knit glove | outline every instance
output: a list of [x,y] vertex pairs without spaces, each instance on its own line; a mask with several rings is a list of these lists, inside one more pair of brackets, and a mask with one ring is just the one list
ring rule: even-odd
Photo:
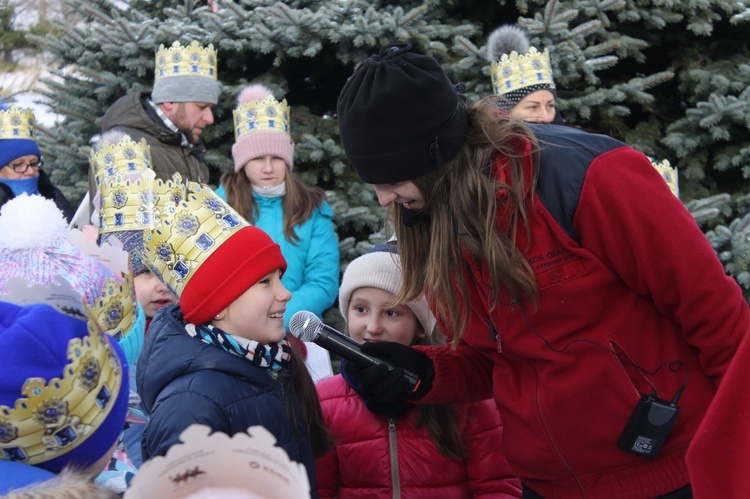
[[[344,362],[344,370],[373,396],[388,404],[405,401],[416,400],[424,396],[431,388],[434,377],[434,365],[427,355],[416,349],[396,342],[364,342],[361,348],[363,353],[387,361],[392,367],[383,364],[362,368],[355,362]],[[405,368],[418,376],[418,381],[414,389],[404,374]]]

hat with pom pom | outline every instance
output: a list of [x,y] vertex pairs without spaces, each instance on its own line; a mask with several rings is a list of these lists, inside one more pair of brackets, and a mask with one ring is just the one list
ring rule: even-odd
[[523,98],[532,93],[541,90],[547,90],[555,94],[556,87],[553,78],[549,52],[546,48],[541,52],[531,45],[525,33],[521,28],[511,25],[505,25],[496,29],[489,35],[487,45],[487,57],[491,65],[491,76],[494,94],[504,97],[499,102],[500,108],[507,112],[513,109]]
[[96,319],[102,329],[119,340],[134,331],[135,301],[131,279],[127,271],[126,254],[120,249],[108,247],[108,252],[102,252],[102,258],[120,259],[118,270],[112,270],[91,252],[100,248],[91,240],[86,247],[84,234],[76,230],[69,230],[63,214],[51,200],[38,195],[21,194],[0,207],[0,300],[21,304],[38,303],[54,304],[58,310],[80,319],[85,318],[87,313],[82,304],[99,307],[99,315]]
[[73,289],[77,290],[86,303],[93,304],[100,294],[107,280],[115,275],[103,263],[87,255],[66,238],[69,230],[63,214],[57,207],[53,201],[38,195],[23,194],[6,203],[0,210],[0,294],[4,294],[6,282],[12,277],[24,279],[30,285],[50,286],[55,284],[58,278],[67,281]]
[[290,134],[290,112],[289,107],[285,99],[280,102],[276,100],[268,88],[258,83],[245,88],[238,96],[238,106],[233,112],[234,120],[235,142],[232,149],[235,166],[235,172],[239,172],[249,160],[265,156],[274,156],[283,159],[291,172],[293,167],[294,143]]

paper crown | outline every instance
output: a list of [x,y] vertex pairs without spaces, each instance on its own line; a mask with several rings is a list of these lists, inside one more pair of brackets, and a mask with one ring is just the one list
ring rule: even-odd
[[671,167],[670,162],[666,159],[660,162],[654,160],[650,158],[649,159],[651,163],[664,179],[669,187],[672,193],[679,198],[679,181],[677,168]]
[[217,79],[217,53],[211,43],[205,49],[196,41],[192,41],[188,46],[182,46],[179,41],[175,41],[171,47],[167,48],[161,44],[155,55],[155,80],[178,76],[198,76],[209,77],[213,79]]
[[210,255],[230,237],[250,224],[209,188],[194,182],[183,184],[180,174],[174,174],[173,179],[166,181],[159,179],[154,180],[152,190],[166,201],[160,205],[160,226],[144,230],[144,261],[154,274],[174,293],[179,296],[198,268]]
[[[125,499],[135,499],[157,497],[164,499],[177,499],[203,493],[200,497],[225,497],[221,492],[226,490],[226,497],[253,497],[258,499],[295,498],[310,498],[310,485],[304,465],[291,460],[283,448],[279,447],[273,434],[262,426],[252,426],[246,431],[230,436],[221,432],[212,432],[208,426],[194,424],[185,429],[180,436],[180,442],[170,447],[165,456],[157,456],[142,465],[125,494]],[[217,495],[210,495],[208,491],[214,491]]]
[[7,139],[22,139],[35,140],[36,132],[35,118],[33,112],[29,109],[23,109],[17,106],[12,106],[5,110],[0,110],[0,140]]
[[159,224],[159,212],[157,206],[160,196],[168,193],[159,193],[150,188],[154,183],[155,174],[151,168],[151,160],[150,149],[145,139],[135,142],[129,136],[125,136],[115,143],[103,142],[96,151],[91,154],[90,161],[100,193],[99,222],[99,234],[113,232],[153,228]]
[[555,87],[548,49],[546,48],[540,54],[535,47],[531,47],[527,53],[522,55],[514,51],[509,54],[503,54],[499,60],[491,62],[491,77],[494,94],[503,95],[533,85],[545,85],[553,91]]
[[238,141],[249,133],[261,131],[276,131],[290,134],[290,109],[285,98],[280,102],[275,99],[272,94],[261,100],[255,100],[243,103],[233,110],[235,136],[235,140]]
[[90,312],[87,324],[88,336],[74,337],[69,341],[67,355],[69,362],[60,378],[45,379],[38,377],[27,378],[21,390],[22,396],[17,399],[13,407],[0,405],[0,458],[34,465],[52,460],[79,447],[101,426],[111,413],[122,388],[123,368],[120,358],[94,320],[100,313],[95,305]]

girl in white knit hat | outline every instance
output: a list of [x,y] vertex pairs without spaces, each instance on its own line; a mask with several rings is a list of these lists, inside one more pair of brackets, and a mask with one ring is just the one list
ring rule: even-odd
[[[521,497],[521,486],[506,461],[495,458],[502,441],[502,424],[494,404],[488,401],[457,406],[443,405],[414,405],[407,402],[385,403],[373,398],[342,367],[342,374],[319,381],[317,387],[326,423],[336,443],[334,449],[316,462],[320,498],[383,497],[432,498],[436,496],[457,498],[480,497]],[[394,304],[393,300],[401,285],[402,278],[399,258],[396,253],[380,251],[366,254],[352,261],[346,269],[339,291],[339,308],[347,324],[347,333],[358,342],[395,341],[405,345],[429,345],[442,343],[442,333],[435,331],[435,321],[423,296],[406,304]]]

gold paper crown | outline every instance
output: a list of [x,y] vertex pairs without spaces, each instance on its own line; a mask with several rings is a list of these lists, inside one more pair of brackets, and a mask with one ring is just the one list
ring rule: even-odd
[[533,85],[548,85],[553,91],[555,87],[548,49],[546,48],[540,54],[534,46],[526,54],[520,55],[515,51],[509,54],[503,54],[499,61],[492,61],[490,70],[494,94],[501,95]]
[[649,157],[651,163],[664,179],[669,187],[672,193],[679,198],[679,182],[677,168],[671,167],[670,162],[666,159],[660,162],[657,162]]
[[99,234],[128,230],[141,230],[145,228],[152,228],[160,224],[158,204],[161,196],[168,195],[167,191],[158,192],[153,189],[155,173],[151,169],[150,149],[145,139],[135,142],[129,137],[125,136],[115,144],[104,142],[97,152],[92,152],[90,162],[95,174],[100,193],[100,213]]
[[0,140],[5,139],[20,139],[35,140],[36,131],[35,118],[33,112],[29,109],[23,109],[17,106],[12,106],[6,110],[0,110]]
[[235,134],[235,141],[239,141],[241,137],[249,133],[260,131],[277,131],[290,134],[290,109],[285,98],[280,102],[275,99],[271,94],[262,100],[250,101],[242,104],[233,110]]
[[87,325],[89,335],[82,338],[74,338],[69,341],[67,356],[70,362],[64,369],[62,377],[48,380],[36,377],[26,379],[21,391],[22,395],[12,407],[0,405],[0,459],[23,462],[31,466],[51,460],[73,450],[85,442],[108,417],[121,390],[123,369],[120,360],[94,319],[97,311],[91,311]]
[[200,265],[222,244],[237,231],[250,224],[209,188],[192,181],[183,186],[180,174],[175,174],[172,181],[155,180],[154,189],[159,192],[183,193],[178,200],[174,194],[161,208],[161,227],[144,230],[144,261],[154,274],[178,296],[179,296]]
[[161,44],[155,56],[155,80],[177,76],[201,76],[217,79],[217,53],[211,43],[205,48],[201,47],[197,41],[193,41],[187,46],[183,46],[176,40],[170,48],[166,48]]
[[101,295],[97,300],[95,306],[90,308],[89,313],[94,314],[93,318],[102,331],[119,341],[131,332],[136,316],[136,309],[134,300],[133,281],[132,273],[127,273],[123,282],[119,283],[113,278],[107,280]]

